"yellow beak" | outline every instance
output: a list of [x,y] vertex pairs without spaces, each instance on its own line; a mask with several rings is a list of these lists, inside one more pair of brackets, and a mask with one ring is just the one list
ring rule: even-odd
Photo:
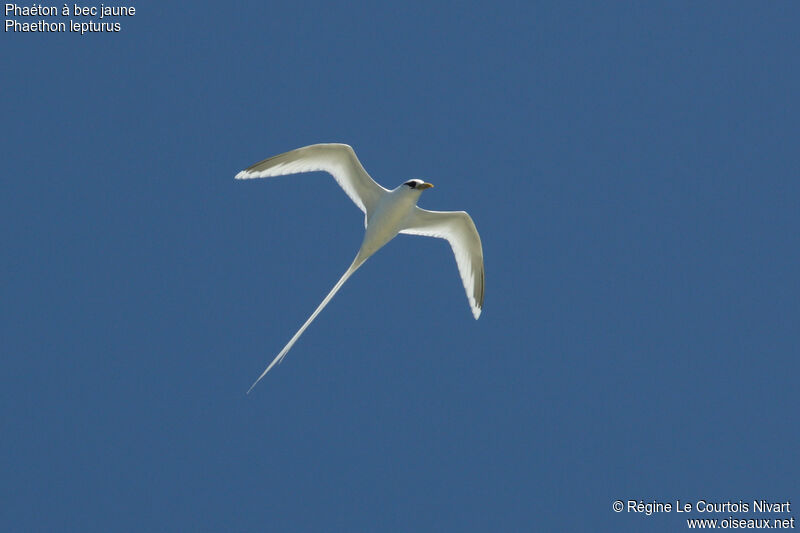
[[434,187],[434,185],[430,183],[423,183],[419,185],[418,184],[417,189],[423,190]]

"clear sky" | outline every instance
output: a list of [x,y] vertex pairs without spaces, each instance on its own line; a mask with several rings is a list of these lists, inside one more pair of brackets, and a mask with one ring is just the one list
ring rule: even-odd
[[[800,111],[800,9],[796,2],[369,2],[196,2],[139,2],[119,33],[3,33],[0,103],[3,138],[0,419],[0,530],[13,531],[682,531],[686,523],[675,513],[652,516],[611,510],[613,500],[799,501],[798,361],[800,305]],[[236,172],[265,157],[316,142],[348,142],[376,181],[391,189],[411,177],[435,183],[420,201],[422,208],[469,211],[483,239],[487,295],[481,320],[473,321],[451,252],[444,241],[400,235],[355,274],[277,368],[247,397],[246,390],[350,264],[363,236],[363,216],[330,177],[321,173],[246,182],[233,181]]]

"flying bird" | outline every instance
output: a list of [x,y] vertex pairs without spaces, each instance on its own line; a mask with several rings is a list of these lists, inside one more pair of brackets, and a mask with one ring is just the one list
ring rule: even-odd
[[294,150],[263,160],[238,173],[236,179],[261,178],[316,171],[329,172],[349,197],[365,214],[365,234],[361,246],[352,263],[332,289],[306,321],[248,390],[248,394],[255,386],[276,364],[280,363],[301,335],[348,279],[365,261],[399,233],[442,238],[448,241],[452,249],[474,318],[479,319],[484,301],[484,267],[481,241],[474,222],[466,212],[428,211],[416,205],[423,191],[434,186],[419,179],[412,179],[389,191],[374,181],[365,170],[351,147],[345,144],[316,144]]

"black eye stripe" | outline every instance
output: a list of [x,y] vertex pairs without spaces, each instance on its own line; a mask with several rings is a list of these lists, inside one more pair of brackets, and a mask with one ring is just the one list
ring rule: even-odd
[[410,186],[408,187],[414,188],[416,187],[416,183],[413,181],[408,181],[410,182],[406,182],[405,185]]

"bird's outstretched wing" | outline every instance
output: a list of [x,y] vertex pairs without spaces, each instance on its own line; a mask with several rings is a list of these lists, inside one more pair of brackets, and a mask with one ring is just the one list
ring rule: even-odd
[[475,225],[470,216],[465,211],[451,212],[429,211],[416,206],[406,222],[406,227],[399,233],[428,236],[446,239],[449,243],[455,256],[459,272],[475,319],[479,319],[484,301],[484,271],[482,247],[480,238]]
[[325,171],[331,174],[355,204],[366,214],[371,213],[382,195],[388,191],[375,182],[364,169],[351,146],[344,144],[315,144],[287,152],[261,161],[238,173],[236,179],[260,178],[315,171]]

